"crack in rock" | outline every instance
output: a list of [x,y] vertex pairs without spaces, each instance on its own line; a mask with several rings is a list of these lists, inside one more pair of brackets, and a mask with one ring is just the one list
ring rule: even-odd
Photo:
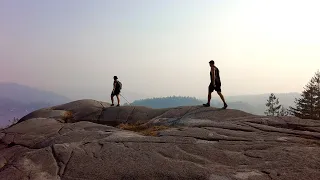
[[247,152],[245,152],[244,155],[248,157],[253,158],[261,159],[263,157],[257,156],[259,155],[254,155],[250,154]]
[[126,120],[125,123],[127,123],[129,119],[130,115],[132,118],[132,115],[135,109],[135,107],[134,107],[131,112],[130,114],[129,112]]
[[61,130],[65,128],[64,127],[63,125],[57,132],[59,135],[62,135],[64,134],[61,134]]
[[[94,158],[102,160],[102,159],[99,154],[103,148],[104,144],[97,142],[88,142],[84,143],[81,145],[86,146],[90,144],[96,144],[100,147],[99,148],[96,153],[96,151],[91,151],[92,155],[93,158],[94,156]],[[82,148],[88,156],[90,156],[88,152],[84,149],[86,147]]]
[[23,144],[17,144],[13,142],[12,142],[8,144],[4,143],[5,144],[10,148],[10,147],[19,146],[34,150],[42,149],[42,147],[36,148],[32,146],[28,146]]
[[60,162],[58,157],[54,148],[54,145],[51,146],[51,151],[53,158],[54,159],[56,163],[57,169],[56,173],[59,177],[60,179],[61,173],[61,163],[63,162]]
[[266,132],[276,132],[289,134],[298,135],[307,139],[320,139],[320,133],[315,133],[307,131],[298,132],[300,131],[286,129],[278,128],[271,126],[259,124],[247,122],[246,124],[247,124],[254,127]]
[[105,113],[106,109],[107,108],[103,107],[98,117],[97,121],[100,122],[102,118],[102,115]]
[[68,167],[68,165],[70,161],[74,154],[74,153],[73,149],[68,160],[67,161],[67,162],[63,168],[61,168],[61,177],[64,177]]
[[227,138],[211,137],[198,137],[187,135],[182,135],[184,136],[178,135],[171,135],[169,136],[176,137],[188,137],[193,138],[199,140],[214,141],[240,141],[238,142],[242,141],[251,142],[253,141],[249,139],[235,138]]
[[235,128],[231,127],[220,126],[218,125],[219,126],[213,125],[214,126],[204,127],[202,128],[209,130],[213,130],[209,128],[216,128],[228,130],[245,132],[256,132],[256,131],[243,128],[239,128],[233,127]]
[[102,103],[101,101],[95,101],[98,102],[101,106],[102,108],[106,108],[105,107]]
[[197,159],[204,162],[208,163],[212,163],[212,162],[201,156],[194,154],[188,152],[183,149],[179,146],[176,146],[177,148],[180,152],[185,154],[189,156]]
[[183,119],[183,118],[189,114],[190,116],[194,111],[198,111],[196,110],[203,108],[201,107],[197,107],[199,108],[191,109],[194,107],[190,107],[182,116],[176,119],[173,123],[174,124],[179,121]]
[[269,172],[265,170],[260,171],[265,174],[272,180],[273,180],[273,179],[270,172]]
[[201,168],[206,169],[206,167],[204,165],[197,162],[191,161],[190,160],[177,158],[177,159],[170,156],[162,152],[156,151],[156,153],[163,157],[163,158],[179,162],[183,162],[190,163]]

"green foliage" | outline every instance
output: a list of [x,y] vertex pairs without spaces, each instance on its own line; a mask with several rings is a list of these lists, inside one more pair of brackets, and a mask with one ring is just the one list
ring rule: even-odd
[[141,106],[145,106],[153,108],[167,108],[172,107],[183,106],[202,105],[203,101],[199,100],[194,97],[176,96],[168,96],[170,97],[151,98],[139,100],[134,101],[131,105]]
[[[279,99],[277,98],[276,97],[273,93],[271,93],[268,99],[266,104],[267,110],[265,111],[265,115],[270,116],[280,116],[281,108],[282,107],[279,103]],[[282,114],[285,114],[283,111]]]
[[302,93],[300,98],[296,98],[295,101],[296,106],[294,107],[290,107],[290,113],[295,116],[304,119],[315,119],[320,120],[320,74],[319,69],[305,87]]
[[284,108],[285,107],[281,105],[281,106],[278,116],[289,116],[290,115],[290,111],[289,113],[288,109]]

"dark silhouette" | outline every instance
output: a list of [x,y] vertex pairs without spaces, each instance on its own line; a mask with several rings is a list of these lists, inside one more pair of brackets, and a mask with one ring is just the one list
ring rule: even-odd
[[118,77],[116,76],[114,76],[113,89],[111,95],[111,99],[112,103],[111,106],[114,106],[114,101],[113,97],[116,96],[117,98],[117,102],[118,102],[117,106],[120,106],[120,100],[119,96],[121,89],[121,84],[118,80]]
[[320,120],[320,72],[319,69],[304,88],[303,92],[301,93],[301,97],[295,99],[295,107],[289,107],[289,112],[290,110],[291,115],[298,117],[302,119],[309,119]]
[[226,109],[228,105],[227,104],[221,92],[221,82],[220,77],[219,70],[215,65],[213,60],[212,59],[209,63],[210,67],[211,67],[210,76],[211,81],[208,88],[208,100],[206,104],[203,104],[203,106],[208,107],[210,106],[211,96],[211,94],[214,90],[217,91],[217,92],[224,104],[223,109]]
[[132,103],[131,104],[131,105],[136,106],[144,106],[154,108],[167,108],[181,106],[193,106],[198,105],[203,103],[203,101],[199,100],[194,97],[175,96],[169,96],[171,97],[166,97],[150,98],[137,100]]

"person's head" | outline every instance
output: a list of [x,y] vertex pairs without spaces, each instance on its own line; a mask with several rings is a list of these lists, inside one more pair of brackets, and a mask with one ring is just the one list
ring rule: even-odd
[[210,67],[214,67],[214,61],[212,60],[210,61],[209,62]]
[[119,78],[116,76],[113,77],[115,81],[116,80]]

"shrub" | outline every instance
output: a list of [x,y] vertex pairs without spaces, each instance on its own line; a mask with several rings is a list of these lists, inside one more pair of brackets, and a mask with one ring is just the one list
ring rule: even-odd
[[73,113],[71,111],[67,111],[66,114],[65,112],[62,119],[66,122],[70,122],[73,118]]

